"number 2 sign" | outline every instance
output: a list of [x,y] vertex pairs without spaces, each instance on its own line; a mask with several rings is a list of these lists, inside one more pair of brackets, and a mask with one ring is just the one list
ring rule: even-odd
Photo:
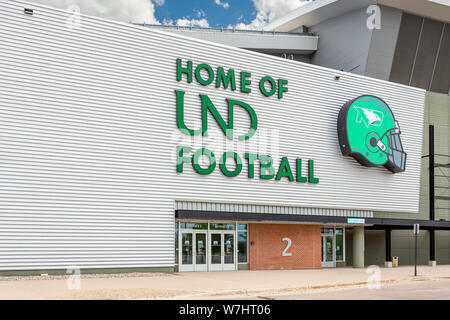
[[281,241],[286,241],[287,243],[286,247],[285,248],[282,253],[282,256],[292,256],[292,253],[288,252],[288,251],[292,244],[292,240],[290,238],[286,237],[285,237],[281,239],[283,240]]

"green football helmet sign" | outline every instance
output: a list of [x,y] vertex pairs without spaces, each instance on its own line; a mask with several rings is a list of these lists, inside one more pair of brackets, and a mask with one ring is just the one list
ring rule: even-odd
[[404,172],[406,165],[406,153],[404,152],[400,138],[400,128],[389,106],[382,100],[374,96],[364,95],[349,101],[341,108],[338,118],[338,134],[341,151],[344,156],[348,155],[353,157],[360,163],[365,166],[384,166],[393,173]]

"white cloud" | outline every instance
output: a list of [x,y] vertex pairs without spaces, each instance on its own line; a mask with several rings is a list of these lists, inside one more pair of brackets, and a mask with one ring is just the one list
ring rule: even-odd
[[162,24],[167,25],[172,25],[187,27],[209,27],[209,23],[208,23],[207,19],[203,18],[204,19],[192,19],[185,17],[183,17],[183,18],[175,20],[169,19],[170,20],[164,19]]
[[198,19],[199,18],[206,17],[206,12],[204,10],[200,9],[193,9],[193,10],[196,14]]
[[255,19],[251,21],[248,25],[241,22],[232,27],[230,24],[229,28],[243,29],[254,30],[261,30],[264,26],[278,18],[283,16],[303,5],[308,3],[310,0],[253,0],[254,6],[257,11]]
[[175,24],[179,26],[192,26],[205,27],[209,27],[209,23],[208,22],[205,18],[201,19],[193,19],[183,18],[181,19],[177,19],[176,23]]
[[66,9],[74,5],[79,7],[81,13],[113,20],[125,22],[130,22],[155,24],[159,24],[158,20],[155,17],[155,5],[159,6],[164,4],[165,0],[31,0],[31,1],[62,9]]
[[215,3],[220,6],[221,6],[226,9],[230,7],[229,4],[230,3],[225,2],[221,2],[221,0],[215,0]]

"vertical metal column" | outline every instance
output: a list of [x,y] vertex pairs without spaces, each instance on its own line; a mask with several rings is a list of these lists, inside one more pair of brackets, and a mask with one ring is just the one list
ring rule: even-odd
[[415,241],[415,248],[414,265],[414,276],[417,276],[417,243],[418,233],[415,229],[414,235]]
[[420,226],[419,224],[414,224],[414,233],[415,243],[414,266],[414,276],[417,276],[417,261],[418,247],[417,240],[419,232]]
[[[429,202],[430,220],[435,220],[435,175],[434,168],[435,170],[434,152],[435,154],[434,147],[434,125],[429,125]],[[435,230],[430,228],[429,233],[430,257],[430,261],[435,261]]]
[[385,240],[386,238],[385,245],[386,245],[385,252],[385,256],[386,254],[385,260],[386,262],[390,262],[392,261],[391,248],[391,228],[390,230],[389,228],[385,230]]

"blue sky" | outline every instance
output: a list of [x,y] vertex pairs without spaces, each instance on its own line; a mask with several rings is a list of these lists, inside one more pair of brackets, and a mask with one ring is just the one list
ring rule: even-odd
[[185,26],[197,26],[218,28],[222,27],[226,28],[231,27],[239,29],[261,29],[267,24],[305,4],[309,0],[29,0],[66,10],[77,8],[77,12],[102,18],[126,22],[157,24],[165,24]]
[[205,18],[211,27],[226,27],[230,25],[234,25],[241,22],[248,25],[256,16],[256,11],[252,0],[231,0],[221,1],[221,3],[228,3],[228,8],[217,4],[212,0],[166,0],[162,6],[155,6],[155,16],[159,21],[172,20],[174,21],[185,18],[191,20]]

